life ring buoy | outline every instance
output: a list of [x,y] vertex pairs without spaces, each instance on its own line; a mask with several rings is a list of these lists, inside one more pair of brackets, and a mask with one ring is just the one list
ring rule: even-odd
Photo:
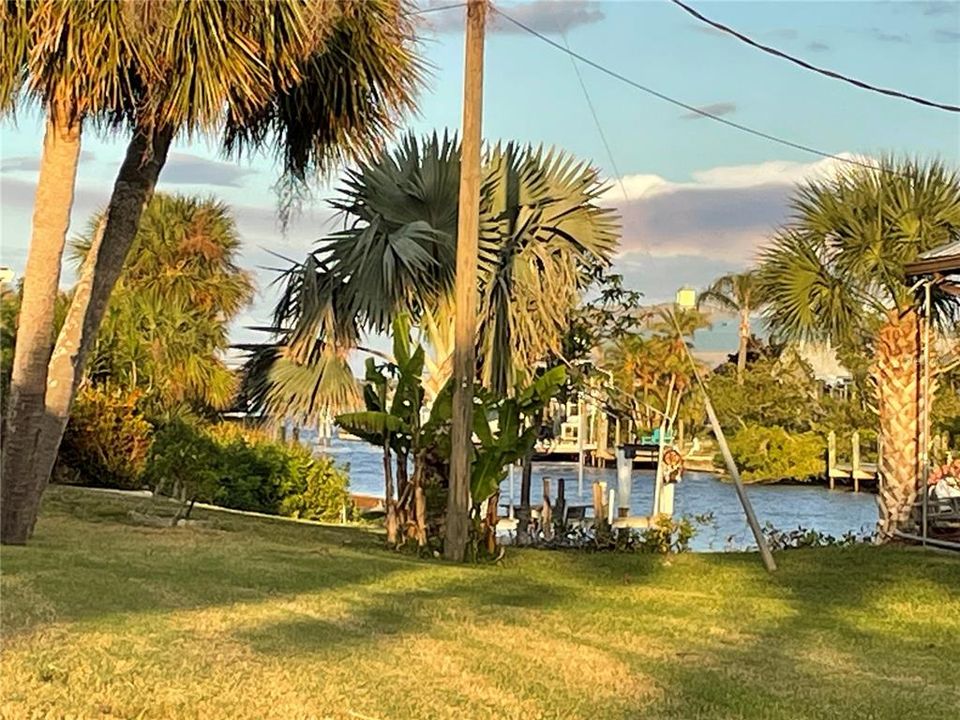
[[664,481],[668,483],[675,483],[680,481],[683,470],[683,457],[676,448],[670,447],[664,451],[663,457],[664,469]]

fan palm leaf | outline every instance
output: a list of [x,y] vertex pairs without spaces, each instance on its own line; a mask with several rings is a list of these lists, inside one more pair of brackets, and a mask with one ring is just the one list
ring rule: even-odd
[[[455,139],[434,134],[421,142],[409,135],[394,149],[351,169],[331,205],[343,214],[344,228],[327,238],[305,262],[292,267],[274,317],[280,340],[301,357],[313,344],[330,342],[343,351],[356,342],[360,330],[387,332],[394,317],[407,315],[438,340],[449,337],[455,264],[459,178],[459,146]],[[567,326],[566,314],[615,251],[619,228],[615,213],[598,204],[603,187],[595,170],[564,153],[510,144],[492,147],[484,161],[480,207],[478,360],[483,382],[502,393],[530,375],[532,367],[549,352],[558,352]],[[430,367],[445,374],[449,351],[435,346]],[[444,380],[437,378],[435,393]]]

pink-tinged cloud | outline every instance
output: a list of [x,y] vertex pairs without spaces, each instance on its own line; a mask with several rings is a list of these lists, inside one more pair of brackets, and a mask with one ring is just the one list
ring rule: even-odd
[[[655,175],[637,175],[624,177],[622,187],[615,185],[605,195],[607,202],[619,210],[623,220],[622,254],[639,253],[660,257],[679,256],[715,260],[742,267],[754,261],[758,250],[789,217],[789,202],[797,183],[831,174],[843,161],[827,159],[810,163],[774,161],[750,165],[719,167],[694,173],[691,182],[674,183]],[[852,154],[840,156],[853,159]]]

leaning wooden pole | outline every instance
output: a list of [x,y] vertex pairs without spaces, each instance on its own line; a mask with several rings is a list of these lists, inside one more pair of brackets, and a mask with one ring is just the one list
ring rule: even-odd
[[[729,474],[733,480],[737,494],[742,506],[749,526],[753,534],[766,569],[770,572],[777,571],[777,566],[762,531],[744,487],[737,467],[727,443],[721,426],[716,415],[704,382],[697,367],[689,347],[684,341],[682,344],[694,375],[702,392],[706,412]],[[679,334],[680,330],[675,314],[671,313],[671,318]]]
[[468,4],[466,30],[463,115],[456,265],[455,294],[456,309],[453,366],[454,385],[451,433],[451,461],[444,547],[444,558],[459,562],[463,560],[469,532],[470,488],[470,462],[472,437],[473,385],[475,374],[475,354],[480,184],[481,178],[480,158],[482,103],[484,31],[488,0],[470,0]]
[[737,494],[746,516],[748,524],[756,541],[764,564],[767,570],[772,572],[777,570],[777,566],[767,543],[741,480],[739,473],[708,395],[704,386],[701,382],[705,407],[709,420],[728,471],[734,482]]

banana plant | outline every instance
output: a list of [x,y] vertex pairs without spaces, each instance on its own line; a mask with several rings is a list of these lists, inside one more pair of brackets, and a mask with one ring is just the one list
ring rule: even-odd
[[[507,474],[509,466],[524,457],[533,447],[538,435],[540,413],[566,382],[566,372],[562,366],[557,366],[544,373],[513,397],[501,398],[489,391],[477,388],[475,397],[481,401],[475,405],[473,428],[477,441],[471,471],[471,494],[473,503],[478,505],[496,493]],[[491,420],[496,420],[496,429],[492,428]]]
[[[393,322],[393,361],[378,365],[372,358],[367,359],[363,395],[365,411],[340,414],[336,419],[340,427],[368,442],[383,448],[387,536],[388,543],[396,545],[398,525],[405,526],[412,521],[420,544],[425,544],[424,510],[417,512],[420,502],[418,489],[422,484],[423,473],[419,469],[418,449],[421,430],[421,410],[425,393],[421,381],[425,360],[425,353],[422,345],[412,346],[409,322],[405,315],[398,315]],[[408,459],[414,450],[414,484],[409,484]],[[393,452],[396,456],[397,501],[394,500]],[[388,403],[388,396],[391,383],[394,387],[392,400]]]
[[[363,397],[366,410],[338,415],[337,422],[343,429],[383,449],[387,504],[388,542],[403,542],[396,535],[397,524],[422,545],[426,542],[426,486],[432,480],[442,483],[447,478],[450,455],[450,425],[452,413],[452,384],[449,380],[437,394],[425,419],[424,404],[426,395],[423,378],[425,355],[424,346],[411,342],[411,329],[407,316],[399,316],[393,322],[393,361],[378,364],[372,358],[367,361]],[[471,457],[471,498],[475,508],[497,492],[510,464],[520,459],[532,448],[537,436],[539,414],[566,381],[565,368],[556,366],[510,397],[506,397],[476,385],[473,425],[475,441]],[[396,455],[397,501],[393,501],[393,455]],[[408,478],[408,459],[413,460],[413,476]]]

